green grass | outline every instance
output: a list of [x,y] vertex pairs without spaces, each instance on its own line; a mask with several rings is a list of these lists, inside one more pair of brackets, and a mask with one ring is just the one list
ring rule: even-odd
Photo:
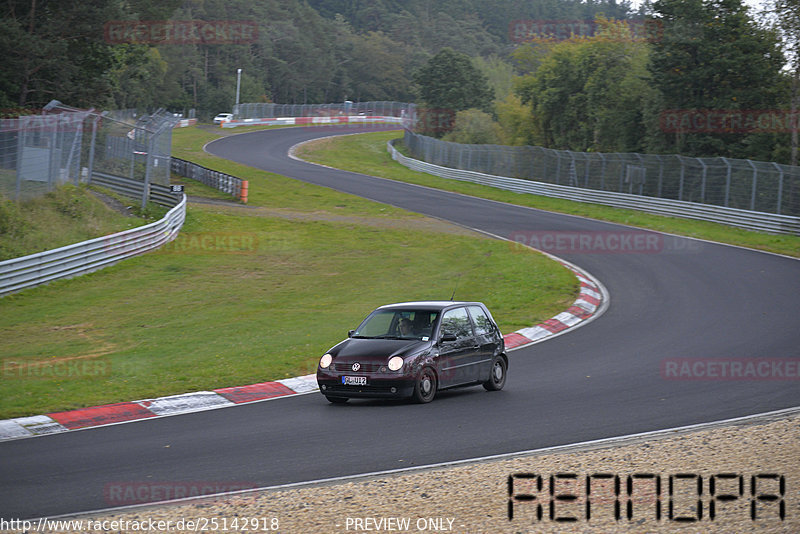
[[392,160],[386,148],[387,141],[402,137],[402,132],[390,131],[326,139],[303,145],[296,154],[304,159],[333,167],[466,194],[545,210],[576,215],[681,235],[747,247],[791,256],[800,257],[800,236],[778,235],[749,231],[720,224],[654,215],[642,212],[512,192],[472,183],[450,180],[423,173],[412,171]]
[[[210,169],[229,174],[249,182],[249,205],[311,212],[320,210],[349,215],[362,215],[379,216],[387,218],[420,218],[421,216],[403,210],[350,195],[333,194],[326,188],[303,183],[280,175],[263,171],[258,169],[213,156],[203,151],[202,147],[209,142],[217,139],[222,135],[197,128],[183,128],[173,132],[173,155],[179,158],[188,160]],[[188,183],[193,182],[193,185],[187,187],[187,194],[192,195],[195,188],[196,181],[184,179]]]
[[197,162],[251,180],[251,206],[190,205],[180,239],[163,249],[75,279],[59,281],[0,299],[1,381],[0,419],[272,380],[312,373],[321,354],[339,340],[378,304],[413,299],[449,298],[457,284],[456,298],[486,301],[504,332],[532,325],[561,311],[574,300],[578,284],[570,272],[546,257],[408,212],[208,156],[197,152],[209,136],[186,128],[174,137],[176,155],[193,153]]
[[0,196],[0,261],[48,250],[136,227],[161,218],[164,210],[150,208],[144,215],[137,209],[132,209],[130,213],[143,215],[142,218],[125,216],[109,208],[100,200],[93,195],[86,186],[75,186],[67,184],[36,198],[18,202],[13,202]]

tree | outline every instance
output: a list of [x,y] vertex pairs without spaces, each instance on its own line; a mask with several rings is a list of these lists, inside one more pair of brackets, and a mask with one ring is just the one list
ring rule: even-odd
[[647,43],[634,38],[625,23],[597,17],[599,31],[594,37],[574,38],[550,45],[534,74],[523,76],[518,81],[515,88],[523,103],[530,105],[532,119],[527,137],[534,140],[534,144],[555,148],[585,151],[641,151],[644,134],[643,118],[646,103],[655,96],[648,85],[647,61],[649,52]]
[[493,119],[491,115],[477,109],[468,109],[456,113],[455,120],[455,125],[452,131],[446,134],[443,139],[447,141],[464,144],[500,144],[502,133],[499,126]]
[[[663,26],[663,36],[653,44],[650,68],[654,86],[660,92],[665,110],[755,110],[772,109],[776,105],[783,57],[776,34],[757,25],[741,0],[656,0],[653,5],[655,19]],[[770,144],[769,134],[688,132],[679,132],[672,135],[663,135],[661,141],[653,140],[653,145],[661,144],[663,150],[697,156],[725,156],[740,157],[752,146]],[[767,150],[762,158],[768,158],[771,151]]]
[[[449,48],[445,48],[430,59],[426,65],[415,73],[414,80],[419,89],[419,95],[425,106],[440,113],[453,113],[471,108],[490,111],[493,98],[493,92],[489,86],[486,78],[472,63],[469,57],[464,54],[456,52]],[[438,135],[445,133],[438,128],[433,134]]]
[[[138,58],[117,53],[117,47],[104,39],[103,27],[106,22],[140,16],[146,19],[167,17],[178,4],[178,0],[134,0],[126,2],[115,0],[95,2],[32,0],[7,0],[0,9],[0,52],[4,59],[4,68],[0,77],[0,103],[40,108],[52,99],[58,99],[73,106],[96,107],[114,104],[113,95],[117,81],[113,73],[126,70],[120,61],[129,58],[134,71],[143,65]],[[151,67],[158,67],[158,61],[152,57]]]
[[782,37],[789,62],[789,67],[791,74],[791,90],[789,98],[790,112],[792,118],[790,164],[794,166],[798,165],[798,109],[800,109],[800,0],[775,0],[771,10],[776,17],[778,29]]
[[514,68],[512,64],[507,62],[499,56],[494,55],[484,58],[479,56],[474,59],[474,64],[479,71],[484,74],[488,81],[490,86],[494,89],[494,96],[495,100],[500,101],[504,100],[511,94],[512,90],[514,75]]
[[353,101],[380,101],[385,100],[406,101],[412,98],[411,83],[407,75],[409,54],[406,47],[394,41],[381,32],[369,32],[363,35],[350,33],[346,35],[347,57],[341,67],[348,81],[344,87],[344,96]]
[[533,145],[537,144],[537,125],[533,118],[530,107],[523,104],[520,98],[517,94],[512,93],[503,100],[495,103],[495,110],[500,127],[502,144],[516,146]]

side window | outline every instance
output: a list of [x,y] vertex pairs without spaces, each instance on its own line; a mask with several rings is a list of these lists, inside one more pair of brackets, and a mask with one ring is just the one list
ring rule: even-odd
[[465,308],[458,308],[445,312],[442,318],[442,333],[453,334],[459,339],[461,339],[473,336],[472,328]]
[[491,334],[493,330],[493,326],[491,321],[481,307],[477,306],[470,306],[469,311],[475,325],[475,329],[476,335],[482,335]]

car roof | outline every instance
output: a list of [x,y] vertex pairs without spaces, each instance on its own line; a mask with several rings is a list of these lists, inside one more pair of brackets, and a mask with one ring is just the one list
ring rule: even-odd
[[462,305],[478,305],[483,306],[482,303],[477,302],[459,301],[413,301],[411,302],[404,302],[384,305],[379,307],[378,309],[406,309],[410,308],[443,310],[448,307]]

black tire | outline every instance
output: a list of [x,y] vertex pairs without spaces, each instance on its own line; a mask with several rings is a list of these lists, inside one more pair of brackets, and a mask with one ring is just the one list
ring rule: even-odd
[[343,397],[338,397],[325,395],[326,399],[330,402],[334,404],[341,404],[345,403],[350,399]]
[[507,371],[507,365],[505,360],[500,354],[492,360],[491,376],[487,381],[482,384],[484,388],[489,391],[499,391],[505,386]]
[[438,385],[436,374],[430,367],[424,367],[420,372],[416,380],[412,398],[415,402],[423,404],[431,402],[435,397]]

